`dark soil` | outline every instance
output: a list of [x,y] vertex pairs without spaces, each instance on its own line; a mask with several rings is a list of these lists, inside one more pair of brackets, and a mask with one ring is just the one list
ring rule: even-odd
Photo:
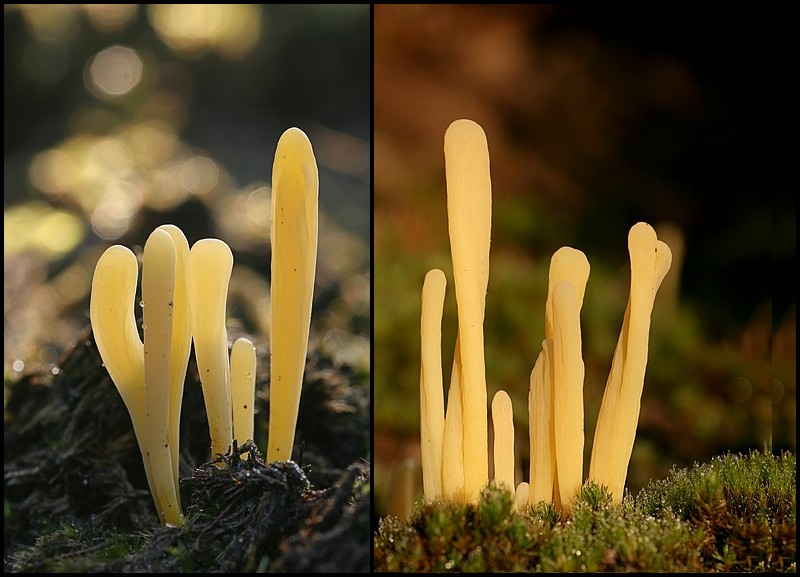
[[[265,464],[255,444],[249,442],[210,463],[208,426],[197,371],[192,357],[187,373],[181,423],[181,497],[186,523],[183,528],[160,527],[146,479],[139,449],[126,407],[102,364],[89,327],[63,356],[53,372],[27,375],[7,389],[4,433],[4,572],[253,572],[258,571],[369,572],[372,546],[370,527],[370,425],[368,376],[364,370],[337,360],[336,352],[310,343],[294,451],[298,461]],[[259,346],[256,408],[256,432],[265,431],[268,412],[268,354]]]

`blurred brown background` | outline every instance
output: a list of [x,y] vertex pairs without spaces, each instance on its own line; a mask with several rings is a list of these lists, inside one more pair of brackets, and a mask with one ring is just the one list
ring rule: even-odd
[[269,222],[271,176],[275,147],[284,130],[297,125],[311,139],[320,173],[320,241],[311,338],[326,340],[369,370],[371,181],[370,160],[371,125],[370,8],[364,5],[135,5],[5,5],[4,10],[4,375],[7,386],[25,372],[57,369],[58,357],[88,323],[88,295],[95,263],[107,246],[119,243],[138,251],[154,228],[168,222],[181,227],[191,244],[202,238],[217,237],[231,245],[235,261],[228,303],[230,323],[239,323],[262,343],[268,342]]
[[637,221],[651,222],[676,253],[676,261],[656,301],[640,423],[627,483],[634,493],[651,478],[664,477],[673,465],[685,466],[723,452],[765,447],[795,450],[795,218],[790,74],[789,37],[784,14],[724,10],[709,15],[670,6],[617,9],[552,5],[379,5],[374,8],[374,357],[376,515],[385,514],[390,471],[406,458],[419,459],[419,300],[425,271],[437,266],[447,273],[449,286],[443,327],[445,384],[449,382],[456,323],[446,215],[443,139],[448,124],[465,117],[480,123],[488,136],[493,185],[493,229],[485,333],[489,401],[497,389],[506,389],[514,401],[520,480],[527,480],[527,381],[542,340],[547,268],[553,251],[568,244],[585,252],[592,267],[582,313],[585,364],[586,471],[596,418],[628,295],[627,231]]

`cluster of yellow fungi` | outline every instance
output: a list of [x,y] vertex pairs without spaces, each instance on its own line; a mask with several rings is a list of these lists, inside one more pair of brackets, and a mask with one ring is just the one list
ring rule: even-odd
[[[488,427],[483,325],[488,278],[491,217],[491,188],[488,144],[483,129],[473,121],[462,119],[451,123],[444,140],[448,219],[458,319],[458,328],[446,410],[444,404],[441,341],[441,327],[446,280],[441,269],[429,270],[422,288],[420,405],[421,452],[424,499],[474,503],[488,483]],[[499,390],[492,401],[494,482],[511,490],[517,507],[551,502],[567,516],[583,483],[584,422],[583,399],[584,367],[581,350],[580,312],[590,268],[584,252],[563,246],[551,257],[545,313],[545,338],[531,374],[528,402],[531,459],[529,481],[514,486],[514,438],[511,399],[505,391]],[[630,294],[597,422],[588,480],[607,487],[615,503],[621,501],[636,430],[647,360],[651,313],[655,295],[671,264],[671,251],[649,224],[639,222],[630,229],[628,242],[631,264]]]
[[[237,339],[229,351],[226,322],[228,286],[233,267],[233,255],[227,244],[217,239],[200,239],[191,249],[181,229],[169,224],[158,227],[150,234],[143,251],[141,293],[143,342],[139,336],[134,311],[138,272],[138,259],[130,249],[117,244],[107,249],[97,263],[91,288],[90,319],[99,353],[130,414],[143,459],[147,480],[162,524],[183,525],[180,501],[178,459],[180,413],[185,378],[193,340],[211,438],[211,456],[228,453],[235,439],[240,444],[254,437],[254,407],[256,356],[254,344],[246,338]],[[290,460],[307,351],[316,263],[318,227],[318,176],[316,163],[308,137],[298,128],[290,128],[281,136],[276,149],[272,178],[270,346],[270,407],[267,457],[269,461]]]

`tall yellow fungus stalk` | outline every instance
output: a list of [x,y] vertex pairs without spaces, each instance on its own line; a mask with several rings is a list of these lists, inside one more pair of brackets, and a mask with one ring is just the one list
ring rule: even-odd
[[[433,269],[426,276],[422,294],[420,399],[421,403],[421,443],[425,498],[474,503],[488,482],[487,405],[483,326],[486,291],[488,285],[491,218],[491,188],[487,139],[479,124],[469,120],[456,120],[445,133],[448,221],[458,315],[458,329],[447,406],[444,412],[441,354],[441,323],[446,281],[443,271]],[[567,517],[583,483],[584,421],[583,398],[584,371],[580,318],[590,267],[583,252],[563,246],[551,258],[547,301],[545,307],[545,338],[529,379],[528,409],[531,454],[529,482],[520,482],[514,490],[513,415],[510,396],[499,390],[493,401],[495,483],[513,491],[516,506],[552,502]],[[636,429],[647,360],[650,321],[655,295],[671,264],[671,252],[647,223],[637,223],[630,230],[631,292],[599,416],[588,478],[609,488],[615,501],[621,500]]]
[[307,352],[316,266],[318,235],[318,170],[310,141],[304,132],[297,128],[289,128],[280,138],[276,150],[272,173],[271,270],[270,389],[270,405],[267,458],[269,462],[290,460],[292,452]]
[[447,207],[456,298],[458,308],[459,370],[461,390],[462,434],[461,448],[463,455],[464,477],[464,496],[467,501],[477,501],[480,492],[488,481],[488,448],[487,401],[483,333],[485,298],[488,284],[491,217],[491,188],[488,147],[485,135],[481,127],[471,120],[456,120],[446,131],[444,149],[447,186]]

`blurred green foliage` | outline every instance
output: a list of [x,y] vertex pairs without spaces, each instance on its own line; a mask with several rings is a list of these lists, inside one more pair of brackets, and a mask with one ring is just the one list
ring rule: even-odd
[[796,572],[796,456],[787,453],[777,456],[757,450],[745,455],[729,454],[687,469],[674,469],[665,479],[650,483],[635,499],[628,497],[620,505],[613,505],[607,491],[591,483],[584,486],[569,521],[560,521],[551,505],[542,504],[522,512],[515,510],[509,492],[488,486],[475,506],[438,502],[418,503],[408,523],[392,515],[383,519],[375,536],[375,571],[426,572],[631,572]]
[[[677,11],[626,9],[624,14],[603,8],[550,5],[443,5],[435,7],[379,5],[375,9],[375,135],[374,358],[376,515],[382,515],[392,469],[405,458],[419,459],[419,319],[422,282],[430,267],[444,270],[449,282],[442,329],[444,384],[448,386],[457,327],[448,238],[442,139],[448,124],[458,118],[470,118],[483,126],[488,138],[493,188],[492,240],[484,333],[488,398],[501,388],[512,397],[516,425],[517,482],[528,478],[527,394],[529,377],[543,337],[544,308],[549,257],[562,245],[584,250],[592,268],[581,313],[584,358],[585,466],[587,470],[596,419],[628,296],[629,270],[626,236],[638,220],[652,224],[677,256],[655,302],[648,362],[638,431],[628,474],[628,488],[635,493],[652,478],[663,478],[673,465],[686,466],[730,450],[741,451],[771,445],[778,451],[796,451],[796,303],[792,281],[795,253],[795,213],[787,123],[790,107],[784,91],[787,35],[774,31],[782,25],[760,16],[721,28],[707,16],[688,19]],[[768,30],[761,41],[744,48],[734,30]]]

